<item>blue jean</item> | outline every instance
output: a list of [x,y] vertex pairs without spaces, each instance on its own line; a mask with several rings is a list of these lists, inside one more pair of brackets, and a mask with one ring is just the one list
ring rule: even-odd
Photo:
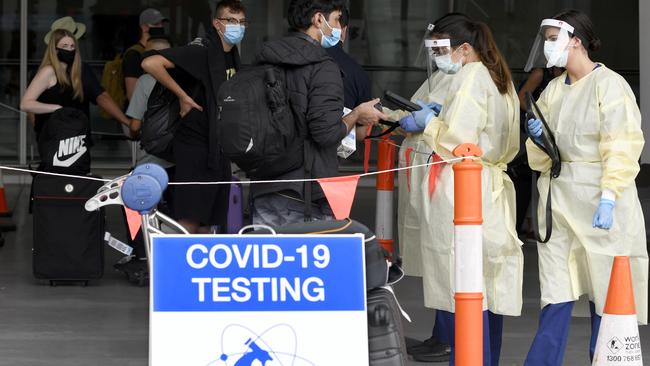
[[[524,366],[561,366],[562,364],[568,340],[572,310],[575,304],[575,301],[556,304],[549,304],[542,309],[539,323],[539,327],[526,359]],[[591,324],[591,336],[589,350],[590,356],[590,360],[593,360],[601,318],[595,311],[595,305],[590,302]]]
[[[503,316],[487,311],[483,311],[483,366],[498,366],[502,342],[503,322]],[[455,322],[453,313],[437,310],[445,319],[446,324],[449,324],[449,338],[452,352],[449,365],[451,366],[455,365]]]

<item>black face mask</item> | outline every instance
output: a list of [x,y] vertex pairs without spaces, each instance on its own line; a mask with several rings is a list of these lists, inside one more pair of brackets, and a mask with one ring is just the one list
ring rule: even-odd
[[55,48],[57,49],[57,56],[60,62],[66,63],[70,67],[74,61],[76,50],[67,50],[59,48]]

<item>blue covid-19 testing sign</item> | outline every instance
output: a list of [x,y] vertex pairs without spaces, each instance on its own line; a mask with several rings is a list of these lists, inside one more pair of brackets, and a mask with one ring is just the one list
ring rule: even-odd
[[270,366],[291,365],[295,366],[368,365],[368,357],[364,246],[363,235],[268,235],[216,235],[152,236],[152,253],[150,337],[150,365],[244,366],[255,365]]

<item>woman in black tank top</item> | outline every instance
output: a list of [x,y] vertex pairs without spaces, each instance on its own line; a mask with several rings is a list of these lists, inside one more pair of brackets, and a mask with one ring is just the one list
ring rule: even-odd
[[44,124],[48,121],[52,113],[60,108],[67,107],[83,110],[87,114],[87,103],[84,99],[84,93],[81,74],[81,62],[75,37],[68,30],[58,29],[53,31],[39,70],[28,87],[21,101],[21,110],[35,114],[34,126],[38,138]]

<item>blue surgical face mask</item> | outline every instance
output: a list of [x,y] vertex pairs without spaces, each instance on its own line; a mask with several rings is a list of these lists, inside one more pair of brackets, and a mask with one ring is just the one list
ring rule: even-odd
[[322,14],[321,16],[326,24],[332,31],[330,36],[324,34],[323,29],[319,29],[322,35],[321,42],[321,46],[324,48],[329,48],[334,46],[339,43],[341,36],[342,31],[341,28],[332,28]]
[[459,72],[462,67],[462,61],[453,62],[452,57],[453,52],[445,55],[435,57],[435,63],[439,70],[446,74],[455,74]]
[[227,43],[231,45],[235,45],[240,43],[244,37],[245,31],[245,27],[241,25],[226,24],[225,27],[224,38]]

